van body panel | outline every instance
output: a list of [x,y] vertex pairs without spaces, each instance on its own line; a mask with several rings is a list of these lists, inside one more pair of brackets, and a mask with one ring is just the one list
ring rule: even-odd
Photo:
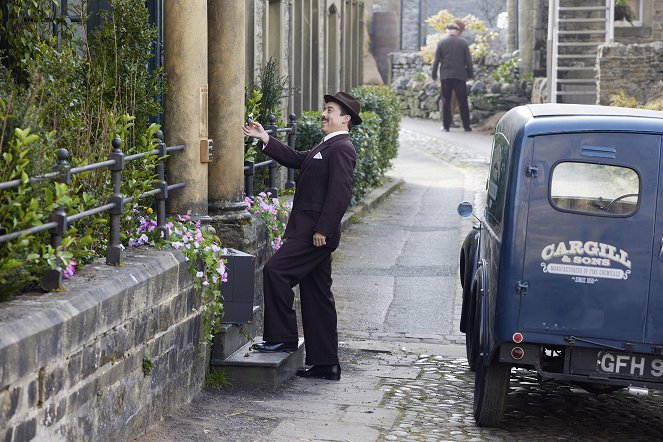
[[[648,306],[655,210],[657,197],[661,139],[660,135],[646,134],[586,132],[536,136],[533,146],[533,163],[538,172],[531,180],[529,198],[524,267],[522,279],[528,282],[527,294],[522,296],[518,327],[522,331],[528,331],[599,338],[618,338],[631,342],[644,342]],[[597,205],[596,212],[555,207],[550,195],[551,173],[563,163],[613,165],[617,169],[627,168],[637,174],[639,198],[630,215],[624,216],[606,212],[612,211],[611,198],[584,203],[591,211]],[[609,150],[611,154],[596,158],[586,155],[600,147]],[[585,152],[588,146],[594,150]],[[569,180],[568,186],[575,184]]]

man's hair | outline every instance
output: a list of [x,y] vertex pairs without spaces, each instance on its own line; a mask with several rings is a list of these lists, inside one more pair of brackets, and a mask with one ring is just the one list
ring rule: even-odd
[[340,116],[349,115],[351,116],[351,120],[348,123],[348,127],[349,131],[354,125],[352,121],[352,116],[348,113],[344,107],[339,105],[340,111]]

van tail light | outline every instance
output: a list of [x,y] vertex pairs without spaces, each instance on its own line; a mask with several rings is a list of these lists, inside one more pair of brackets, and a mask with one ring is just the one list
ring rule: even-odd
[[515,360],[519,360],[523,358],[524,356],[524,350],[520,347],[513,347],[511,351],[511,357]]
[[517,332],[513,334],[512,338],[514,343],[518,344],[522,342],[523,340],[523,336],[521,333]]

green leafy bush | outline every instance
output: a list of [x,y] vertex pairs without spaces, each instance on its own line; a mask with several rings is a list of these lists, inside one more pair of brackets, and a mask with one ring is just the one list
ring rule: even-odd
[[380,126],[378,131],[379,143],[375,148],[381,151],[377,165],[380,170],[380,174],[382,174],[391,167],[391,161],[397,156],[399,141],[400,119],[400,106],[397,98],[388,86],[360,86],[353,89],[350,94],[356,97],[362,106],[362,111],[375,113],[380,118]]
[[[77,31],[65,16],[53,17],[55,0],[16,0],[7,4],[0,14],[0,40],[5,42],[0,69],[0,182],[21,178],[21,187],[0,192],[0,234],[14,232],[47,222],[51,211],[58,205],[64,205],[69,216],[103,204],[111,192],[110,172],[102,170],[73,175],[69,186],[48,181],[29,184],[26,179],[49,172],[56,162],[56,151],[62,147],[68,149],[70,166],[75,167],[106,160],[111,150],[111,140],[118,135],[123,141],[122,151],[127,155],[151,151],[158,126],[147,124],[161,110],[157,98],[164,91],[162,70],[149,71],[148,64],[157,30],[149,24],[149,14],[144,0],[109,0],[111,10],[102,12],[103,17],[98,28],[88,29],[85,11],[80,11],[82,28]],[[39,284],[45,268],[64,267],[73,268],[72,263],[85,264],[105,253],[108,231],[107,213],[69,223],[61,245],[56,251],[50,246],[48,232],[22,236],[17,240],[0,244],[0,292],[4,298]],[[127,163],[121,190],[129,197],[153,188],[156,160],[151,154],[146,160]],[[124,233],[131,222],[131,207],[126,207],[122,220]],[[54,26],[60,30],[56,36],[53,32]]]

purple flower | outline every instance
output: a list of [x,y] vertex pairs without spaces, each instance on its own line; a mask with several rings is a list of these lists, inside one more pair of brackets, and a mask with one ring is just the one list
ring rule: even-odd
[[71,259],[68,265],[64,270],[63,272],[63,276],[66,280],[70,278],[74,275],[77,262],[75,260]]

